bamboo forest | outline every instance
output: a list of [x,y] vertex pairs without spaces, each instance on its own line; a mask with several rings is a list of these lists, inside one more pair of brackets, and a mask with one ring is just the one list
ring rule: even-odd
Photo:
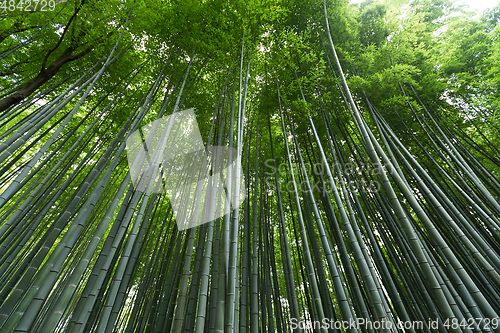
[[395,332],[500,332],[500,5],[479,11],[453,0],[367,0],[355,3],[345,0],[0,0],[0,333],[13,332],[315,332],[383,333]]

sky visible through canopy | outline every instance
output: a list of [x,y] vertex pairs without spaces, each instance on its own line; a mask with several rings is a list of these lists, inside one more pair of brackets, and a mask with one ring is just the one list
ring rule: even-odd
[[18,0],[0,0],[0,275],[0,333],[29,332],[147,332],[420,333],[500,333],[500,41],[499,0],[476,0],[468,6],[461,0],[364,0],[361,5],[337,0],[269,0],[213,0],[207,1],[53,0],[58,10],[21,12]]
[[475,9],[480,13],[486,9],[491,8],[497,5],[499,1],[495,0],[462,0],[461,2],[469,6],[470,9]]
[[[483,12],[485,9],[494,7],[498,4],[498,0],[461,0],[455,2],[466,4],[471,10],[476,10],[479,14]],[[351,3],[359,3],[363,2],[363,0],[351,0]]]

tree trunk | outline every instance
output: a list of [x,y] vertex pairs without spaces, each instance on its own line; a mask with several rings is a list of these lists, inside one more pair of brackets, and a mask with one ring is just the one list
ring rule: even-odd
[[46,69],[42,68],[39,74],[34,78],[29,81],[16,92],[13,94],[0,100],[0,112],[7,110],[11,106],[20,102],[30,95],[57,74],[61,67],[65,64],[80,58],[90,52],[93,49],[89,48],[75,55],[71,55],[75,48],[69,46],[61,55],[58,59],[51,63]]

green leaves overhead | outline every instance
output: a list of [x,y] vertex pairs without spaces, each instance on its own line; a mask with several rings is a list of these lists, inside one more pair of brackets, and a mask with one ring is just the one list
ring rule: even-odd
[[[81,0],[58,3],[53,13],[1,13],[0,34],[0,306],[0,332],[395,332],[500,332],[500,327],[485,327],[499,317],[500,302],[500,170],[498,99],[500,51],[499,7],[475,18],[447,1],[371,1],[350,5],[347,0],[267,1]],[[154,132],[156,121],[193,107],[196,118],[176,129],[165,123],[165,132]],[[188,199],[191,223],[209,215],[209,222],[186,230],[178,230],[179,198]],[[236,168],[228,169],[210,154],[212,146],[230,148]],[[186,135],[200,128],[196,151],[176,156],[174,146],[188,146]],[[144,171],[139,180],[132,177],[129,148],[145,153],[132,162]],[[219,179],[224,184],[220,193],[201,191],[205,185],[212,191]],[[344,323],[357,321],[381,326],[346,327]],[[175,178],[177,195],[162,190]],[[312,329],[325,320],[333,326]],[[239,203],[240,185],[246,199]],[[402,328],[399,323],[424,325]],[[128,139],[141,138],[134,147]],[[163,138],[175,131],[176,139]]]

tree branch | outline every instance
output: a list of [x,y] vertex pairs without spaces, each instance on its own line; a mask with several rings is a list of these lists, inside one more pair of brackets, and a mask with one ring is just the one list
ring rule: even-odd
[[72,21],[75,19],[83,5],[85,1],[86,0],[82,0],[79,6],[77,7],[76,7],[75,11],[68,21],[67,25],[66,25],[60,38],[55,46],[49,50],[44,59],[42,63],[42,66],[41,71],[44,71],[46,67],[46,63],[50,55],[53,52],[59,47],[63,40],[68,29],[71,25]]

